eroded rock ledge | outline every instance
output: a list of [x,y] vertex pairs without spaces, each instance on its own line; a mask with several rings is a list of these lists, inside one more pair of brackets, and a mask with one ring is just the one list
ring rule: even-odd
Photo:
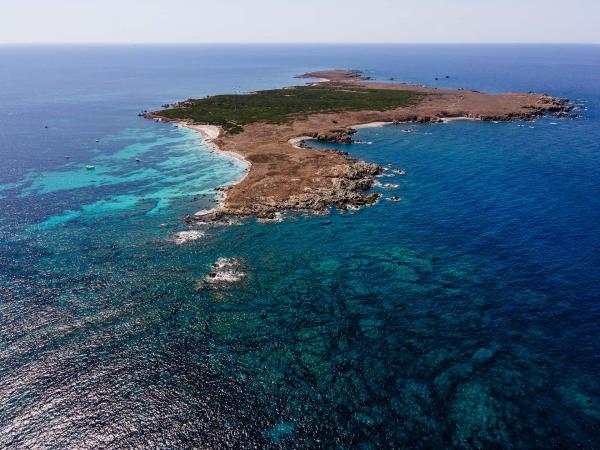
[[[325,85],[356,87],[367,89],[404,90],[416,95],[417,100],[407,106],[383,111],[367,110],[320,113],[292,119],[284,123],[253,123],[244,125],[243,131],[235,133],[223,132],[213,142],[219,149],[239,155],[250,163],[251,167],[246,177],[239,183],[224,189],[226,193],[221,207],[209,216],[215,220],[227,215],[269,217],[281,211],[294,210],[323,211],[331,207],[343,209],[376,203],[379,195],[368,192],[373,185],[373,177],[383,171],[380,166],[350,158],[346,153],[305,148],[289,142],[300,137],[306,137],[328,142],[350,143],[355,132],[355,125],[375,122],[404,123],[437,123],[449,118],[466,118],[485,121],[531,120],[550,114],[562,117],[568,115],[572,109],[567,100],[541,94],[525,93],[487,94],[475,91],[438,89],[399,83],[366,82],[359,72],[336,70],[306,74],[302,77],[332,80],[320,82]],[[155,120],[177,120],[172,118],[165,119],[157,112],[144,115]]]

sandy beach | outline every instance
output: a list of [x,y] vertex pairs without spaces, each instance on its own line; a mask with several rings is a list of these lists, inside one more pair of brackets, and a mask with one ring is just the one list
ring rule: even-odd
[[222,130],[220,127],[212,125],[194,124],[183,122],[178,122],[180,126],[200,133],[203,137],[205,143],[210,145],[213,149],[219,153],[242,162],[247,166],[246,170],[249,171],[252,163],[241,155],[237,153],[221,149],[215,141],[221,136]]
[[383,122],[379,121],[381,122],[373,122],[361,124],[351,125],[351,128],[355,129],[359,129],[376,128],[394,124],[394,122]]
[[222,150],[215,141],[222,133],[221,128],[217,126],[204,124],[194,124],[184,121],[178,122],[179,126],[189,129],[198,133],[203,137],[203,142],[209,145],[217,152],[225,156],[239,161],[245,164],[246,167],[241,177],[229,185],[225,185],[225,190],[221,191],[218,201],[219,205],[214,208],[206,210],[202,210],[195,213],[194,217],[199,218],[208,217],[223,209],[225,203],[227,198],[227,187],[238,184],[244,180],[250,172],[252,164],[240,154],[230,151]]
[[304,141],[314,139],[314,137],[312,136],[301,136],[299,137],[293,138],[288,140],[288,143],[294,147],[294,148],[301,149],[303,148],[302,144]]

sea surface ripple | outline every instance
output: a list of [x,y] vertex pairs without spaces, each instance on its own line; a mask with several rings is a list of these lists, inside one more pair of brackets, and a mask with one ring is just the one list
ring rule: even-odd
[[[600,46],[275,46],[1,47],[0,178],[0,447],[231,448],[600,448],[600,252]],[[372,77],[488,91],[538,91],[571,98],[582,120],[546,118],[529,124],[461,122],[419,126],[407,134],[402,126],[361,129],[357,137],[363,143],[334,147],[366,160],[405,169],[406,174],[381,179],[383,196],[402,199],[350,212],[333,211],[327,215],[287,214],[283,221],[266,223],[248,219],[229,227],[194,227],[181,220],[183,215],[214,206],[220,185],[238,179],[244,165],[214,153],[191,131],[137,118],[137,113],[174,100],[232,91],[248,91],[291,84],[296,73],[331,67],[367,68]]]

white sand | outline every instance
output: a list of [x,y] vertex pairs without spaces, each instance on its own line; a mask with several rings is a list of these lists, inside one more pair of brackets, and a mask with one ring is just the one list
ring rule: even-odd
[[[381,127],[387,125],[393,124],[393,122],[371,122],[373,123],[362,124],[350,126],[349,128],[357,129],[364,128],[370,128]],[[292,138],[287,142],[296,148],[303,148],[300,146],[303,141],[310,140],[314,140],[315,138],[311,136],[299,136],[301,137]]]
[[[221,128],[213,125],[203,125],[189,124],[191,123],[180,121],[182,122],[178,122],[180,126],[198,132],[203,136],[204,142],[210,145],[213,149],[219,153],[243,162],[247,166],[247,170],[249,170],[251,163],[242,156],[234,152],[221,150],[214,141],[221,135]],[[234,184],[238,184],[243,178],[234,183]]]
[[[246,160],[242,155],[229,151],[225,151],[219,148],[214,141],[219,137],[222,131],[220,127],[212,125],[203,125],[193,124],[183,121],[177,123],[182,127],[198,132],[203,136],[204,142],[212,147],[216,152],[237,160],[243,163],[246,167],[242,176],[237,180],[229,185],[229,186],[237,184],[243,181],[250,171],[251,165],[250,161]],[[207,216],[222,208],[226,197],[226,192],[221,192],[218,206],[210,210],[203,210],[196,213],[195,216],[200,217]]]
[[220,127],[212,125],[195,125],[184,123],[182,121],[181,125],[187,128],[197,131],[208,141],[212,141],[218,138],[221,133]]
[[301,136],[299,137],[293,138],[288,141],[288,143],[292,145],[294,147],[299,149],[303,147],[300,146],[303,141],[308,140],[314,139],[313,137],[309,136]]
[[[396,124],[400,125],[413,124],[412,122],[370,122],[372,123],[358,124],[350,127],[356,129],[367,128],[376,128]],[[445,123],[456,121],[465,120],[476,121],[481,119],[464,116],[459,117],[452,117],[442,118],[442,121]]]
[[470,117],[462,116],[460,117],[454,117],[442,118],[443,123],[447,123],[455,121],[465,121],[463,120],[473,121],[480,120],[478,119]]
[[384,126],[393,124],[393,122],[372,122],[370,123],[353,125],[349,128],[359,129],[364,128],[375,128],[382,127]]

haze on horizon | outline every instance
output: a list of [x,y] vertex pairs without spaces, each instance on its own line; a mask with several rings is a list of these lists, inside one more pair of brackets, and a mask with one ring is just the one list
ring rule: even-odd
[[314,43],[342,43],[347,42],[382,43],[600,43],[600,2],[593,0],[492,0],[429,0],[425,3],[412,0],[305,0],[292,2],[283,0],[105,0],[101,1],[63,0],[21,0],[3,5],[0,17],[0,43],[286,43],[291,42]]

